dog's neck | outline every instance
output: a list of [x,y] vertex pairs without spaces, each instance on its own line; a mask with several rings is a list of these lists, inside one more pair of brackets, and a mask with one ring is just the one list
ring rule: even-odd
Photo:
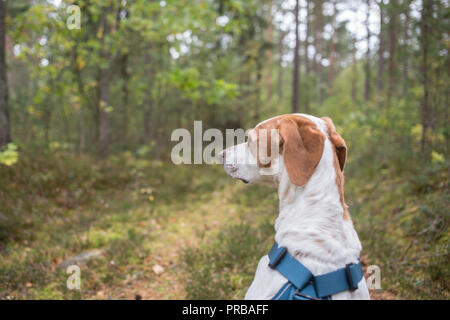
[[[281,168],[281,176],[278,181],[279,213],[275,223],[275,239],[280,246],[286,246],[290,252],[314,273],[318,274],[331,271],[350,262],[354,262],[359,256],[361,245],[351,220],[344,220],[344,209],[340,200],[333,163],[333,153],[330,142],[326,140],[322,158],[313,175],[305,186],[299,187],[292,184],[284,167]],[[280,161],[281,167],[284,162]]]

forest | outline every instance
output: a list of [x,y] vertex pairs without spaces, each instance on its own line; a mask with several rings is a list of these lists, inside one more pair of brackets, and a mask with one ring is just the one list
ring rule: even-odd
[[[371,290],[372,299],[450,299],[449,214],[449,134],[449,27],[450,5],[448,0],[19,0],[0,0],[0,299],[242,299],[254,275],[259,258],[271,248],[278,202],[275,191],[263,186],[249,188],[227,177],[220,165],[175,165],[170,161],[172,131],[180,127],[193,131],[194,121],[202,121],[204,129],[247,129],[275,115],[297,112],[331,118],[348,146],[345,189],[349,210],[363,246],[361,258],[365,266],[376,265],[381,269],[381,289]],[[82,266],[81,289],[73,290],[66,287],[66,266],[73,262]]]

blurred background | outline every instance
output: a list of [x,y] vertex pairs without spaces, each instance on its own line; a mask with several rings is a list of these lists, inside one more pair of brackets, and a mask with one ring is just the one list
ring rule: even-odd
[[[293,111],[331,117],[349,147],[346,175],[346,198],[363,246],[363,263],[381,267],[382,289],[370,291],[374,299],[446,299],[450,298],[449,223],[449,79],[449,2],[445,0],[156,0],[0,0],[0,299],[123,299],[242,298],[252,279],[259,258],[268,252],[273,240],[273,222],[278,211],[275,191],[264,187],[249,188],[227,177],[220,166],[175,166],[170,162],[171,132],[177,128],[192,129],[194,120],[203,120],[203,128],[249,128],[269,117]],[[68,290],[66,268],[73,263],[81,266],[81,290]]]

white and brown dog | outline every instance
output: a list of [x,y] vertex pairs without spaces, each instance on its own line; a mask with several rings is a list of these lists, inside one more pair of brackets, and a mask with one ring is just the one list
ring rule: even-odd
[[[344,139],[336,132],[333,122],[328,118],[320,118],[303,114],[290,114],[275,117],[262,122],[249,132],[247,142],[230,147],[219,154],[228,175],[250,184],[263,183],[277,187],[279,200],[279,213],[275,223],[275,240],[279,245],[287,248],[288,252],[310,270],[315,276],[334,271],[345,266],[349,263],[357,263],[362,247],[344,201],[344,181],[343,170],[346,159],[347,148]],[[261,258],[253,281],[246,294],[245,299],[271,299],[287,281],[283,275],[267,266],[270,258],[266,255]],[[355,291],[345,291],[332,295],[332,299],[370,299],[364,276]],[[279,155],[273,156],[271,151],[275,142],[279,147]],[[263,143],[260,142],[261,132],[268,130]],[[261,158],[261,153],[270,156],[270,163]],[[274,128],[277,133],[276,139],[269,134]],[[268,174],[268,168],[279,167]],[[265,152],[259,151],[266,148]]]

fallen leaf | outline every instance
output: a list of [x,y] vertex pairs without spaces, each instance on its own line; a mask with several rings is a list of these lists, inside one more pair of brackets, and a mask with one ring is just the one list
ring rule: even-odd
[[164,272],[164,268],[160,265],[156,264],[153,268],[153,272],[157,275],[158,275]]

